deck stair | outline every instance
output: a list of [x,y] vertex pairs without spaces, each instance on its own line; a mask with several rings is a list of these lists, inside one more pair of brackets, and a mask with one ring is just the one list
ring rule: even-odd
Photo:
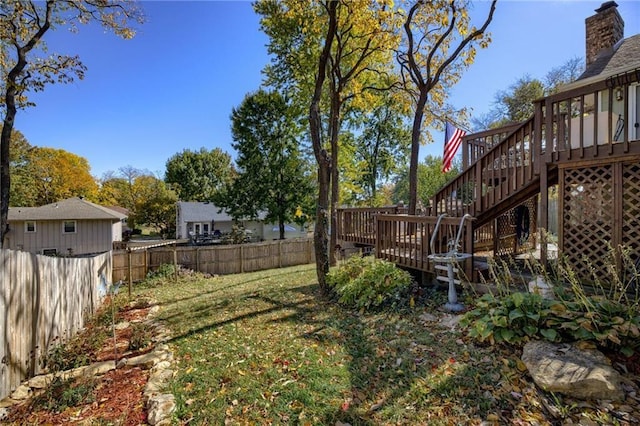
[[464,153],[464,170],[444,187],[434,196],[432,214],[437,215],[443,213],[460,217],[467,213],[477,218],[473,226],[478,227],[490,222],[534,195],[540,191],[540,143],[534,139],[534,118],[533,117],[517,126],[511,125],[505,128],[509,131],[504,133],[504,128],[491,132],[485,132],[485,136],[490,135],[492,140],[496,140],[495,135],[505,135],[498,141],[479,150],[478,143],[467,143],[464,148],[472,152]]

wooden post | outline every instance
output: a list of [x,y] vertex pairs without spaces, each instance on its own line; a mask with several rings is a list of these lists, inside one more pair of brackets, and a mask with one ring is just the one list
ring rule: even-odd
[[281,268],[282,268],[282,240],[279,240],[278,243],[278,267]]
[[133,271],[132,264],[132,253],[130,248],[127,249],[128,257],[128,295],[129,299],[131,298],[132,290],[132,275]]
[[199,247],[196,247],[196,253],[195,251],[196,259],[196,271],[201,272],[200,270],[199,257]]
[[244,254],[243,246],[244,245],[240,244],[240,273],[243,273],[244,271],[244,264],[243,266]]
[[173,258],[174,270],[174,274],[175,278],[174,279],[177,284],[178,280],[178,272],[177,253],[177,243],[174,243]]
[[[548,258],[547,247],[548,237],[547,239],[549,217],[548,178],[548,168],[545,160],[541,165],[540,172],[540,224],[539,228],[542,229],[540,237],[540,261],[543,267],[546,269],[548,265]],[[558,211],[561,212],[563,207],[562,198],[563,192],[562,188],[559,188],[559,206]],[[559,172],[559,186],[562,187],[563,178],[563,174],[561,170]],[[559,236],[561,236],[562,221],[558,221],[559,224],[558,229]],[[557,244],[561,245],[561,239],[560,237]]]
[[144,276],[146,277],[149,271],[149,262],[148,257],[149,255],[148,250],[146,247],[144,250]]

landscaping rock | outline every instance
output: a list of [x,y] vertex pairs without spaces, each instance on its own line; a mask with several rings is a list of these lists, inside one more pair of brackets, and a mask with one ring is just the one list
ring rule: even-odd
[[130,323],[126,321],[124,321],[116,324],[114,327],[117,330],[123,330],[129,327],[130,327]]
[[33,389],[45,389],[50,385],[53,380],[53,373],[36,376],[28,380],[28,386]]
[[116,368],[115,361],[111,360],[107,361],[101,362],[88,365],[83,374],[86,376],[96,376],[105,374],[107,372],[112,370]]
[[6,408],[11,407],[19,402],[20,401],[16,401],[10,398],[6,398],[2,400],[0,400],[0,408],[2,409]]
[[547,391],[561,393],[579,399],[593,399],[620,400],[624,398],[624,392],[620,384],[621,378],[618,372],[612,368],[607,358],[599,351],[592,349],[581,349],[571,344],[557,344],[545,341],[532,341],[527,343],[523,349],[522,359],[534,381],[538,386]]
[[171,415],[176,408],[174,395],[170,394],[163,394],[150,398],[148,406],[148,423],[153,426],[160,425],[170,424],[171,419]]
[[23,384],[22,383],[11,395],[11,399],[16,400],[22,400],[26,399],[30,397],[32,392],[31,388]]

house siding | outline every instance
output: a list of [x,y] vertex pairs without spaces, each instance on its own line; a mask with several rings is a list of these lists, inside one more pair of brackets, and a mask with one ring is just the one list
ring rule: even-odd
[[63,234],[63,221],[36,221],[36,233],[25,233],[25,221],[12,221],[10,225],[10,232],[8,236],[8,249],[21,250],[33,253],[40,254],[47,249],[55,249],[58,254],[65,255],[69,254],[68,248],[72,248],[72,254],[76,255],[105,252],[112,249],[112,241],[121,239],[122,222],[113,222],[106,220],[76,220],[76,233]]

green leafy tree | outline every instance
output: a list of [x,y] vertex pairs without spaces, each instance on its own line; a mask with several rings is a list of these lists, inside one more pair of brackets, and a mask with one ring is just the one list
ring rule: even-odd
[[114,205],[126,208],[129,212],[128,225],[132,228],[146,223],[137,221],[140,216],[137,211],[138,207],[144,203],[146,198],[154,196],[155,183],[156,179],[151,172],[128,165],[119,168],[117,172],[109,171],[102,178],[97,198],[103,205]]
[[229,189],[222,204],[235,219],[256,218],[261,211],[266,213],[265,221],[279,224],[279,239],[285,239],[285,223],[294,221],[297,209],[308,199],[312,189],[307,166],[301,157],[298,146],[299,129],[286,101],[279,93],[260,90],[246,96],[241,105],[233,110],[231,115],[232,123],[233,146],[238,153],[237,159],[238,175]]
[[124,38],[132,38],[135,34],[130,24],[134,22],[142,23],[144,17],[132,2],[122,2],[113,0],[95,1],[81,0],[73,1],[48,0],[44,1],[0,1],[0,109],[2,113],[3,126],[0,138],[0,248],[4,242],[4,237],[8,229],[7,220],[11,189],[10,158],[10,142],[18,109],[33,105],[28,98],[28,92],[44,90],[47,85],[54,83],[68,83],[83,78],[86,69],[78,57],[49,52],[45,46],[44,37],[52,29],[66,27],[76,31],[78,23],[97,22],[106,29]]
[[431,109],[440,109],[444,104],[449,88],[458,81],[463,70],[474,62],[476,46],[487,47],[491,39],[485,32],[493,17],[497,0],[492,0],[487,17],[481,27],[477,28],[471,25],[466,1],[446,0],[419,0],[408,4],[403,26],[404,32],[403,44],[398,53],[397,58],[401,68],[406,92],[413,101],[414,110],[411,139],[411,148],[409,174],[409,214],[415,214],[417,202],[417,177],[422,128],[425,123],[431,123],[434,117],[424,112],[429,103]]
[[379,205],[383,203],[384,197],[379,197],[378,190],[381,186],[400,171],[410,150],[411,134],[403,115],[393,102],[390,96],[384,96],[385,102],[381,102],[370,112],[359,112],[353,120],[354,130],[358,135],[352,146],[353,154],[346,156],[352,159],[358,174],[355,181],[356,185],[362,188],[362,200],[357,200],[366,205]]
[[[459,165],[455,161],[450,171],[446,173],[442,173],[442,158],[429,155],[418,166],[418,180],[417,184],[418,198],[419,203],[426,207],[430,205],[430,201],[439,189],[441,189],[446,183],[457,175],[460,171]],[[393,190],[392,201],[396,204],[400,202],[405,202],[409,197],[409,170],[405,167],[397,177]]]
[[33,148],[29,143],[21,132],[14,130],[10,142],[10,172],[12,184],[10,190],[10,206],[16,207],[21,206],[36,206],[35,196],[36,198],[36,192],[32,190],[35,186],[34,181],[34,177],[29,168],[30,162],[30,155]]
[[226,186],[230,184],[235,175],[230,155],[219,148],[208,150],[204,147],[197,151],[185,150],[171,157],[166,163],[165,182],[171,185],[178,195],[179,199],[185,201],[216,201],[216,198]]
[[268,83],[284,90],[303,109],[308,110],[309,124],[309,135],[317,165],[318,195],[314,236],[317,272],[320,286],[323,290],[327,289],[325,279],[330,263],[335,262],[335,233],[331,233],[331,243],[328,235],[329,221],[335,228],[336,218],[335,210],[340,200],[339,154],[344,108],[347,104],[365,105],[368,92],[381,89],[392,63],[391,56],[396,35],[391,24],[395,16],[388,2],[372,2],[364,0],[334,1],[327,0],[315,3],[293,0],[278,2],[270,0],[264,0],[256,3],[256,11],[262,16],[261,26],[270,39],[269,52],[275,56],[274,64],[265,70]]
[[158,234],[164,239],[175,235],[176,225],[176,204],[178,200],[177,194],[167,186],[167,184],[162,180],[150,175],[144,175],[136,178],[134,184],[134,188],[137,195],[136,203],[134,207],[134,215],[130,216],[136,224],[149,226],[155,229]]
[[502,117],[502,122],[498,125],[504,125],[510,122],[518,122],[527,120],[534,114],[534,101],[544,96],[545,92],[544,85],[540,80],[532,78],[528,75],[517,80],[508,90],[498,92],[495,99],[495,104],[497,105],[499,116]]

